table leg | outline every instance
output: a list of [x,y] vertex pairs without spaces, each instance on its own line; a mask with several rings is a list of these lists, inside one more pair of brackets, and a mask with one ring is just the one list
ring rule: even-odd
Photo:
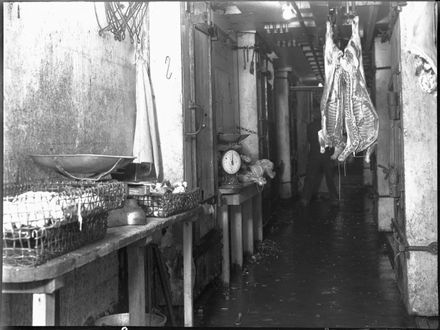
[[230,280],[230,268],[229,245],[229,229],[228,208],[227,204],[220,207],[220,211],[223,234],[222,239],[223,243],[222,252],[222,281],[225,286],[229,286]]
[[263,239],[263,231],[262,210],[262,195],[263,194],[259,193],[253,198],[253,204],[254,234],[255,240],[260,243]]
[[183,224],[183,280],[184,302],[184,326],[193,327],[193,304],[192,269],[193,240],[192,229],[192,222],[188,221]]
[[244,250],[245,254],[250,255],[254,254],[253,253],[254,246],[253,229],[254,231],[253,224],[253,210],[252,199],[248,199],[248,200],[244,202],[242,207],[243,221],[243,227],[244,225],[243,234],[243,240]]
[[142,244],[137,244],[135,243],[127,247],[128,269],[128,283],[129,305],[129,325],[134,326],[145,326],[145,253],[145,246]]
[[232,215],[231,234],[231,251],[232,263],[239,266],[241,268],[243,264],[243,249],[242,226],[242,217],[241,206],[232,205],[231,208]]
[[32,325],[34,326],[55,326],[55,293],[50,294],[46,293],[39,293],[37,294],[33,294],[33,302]]

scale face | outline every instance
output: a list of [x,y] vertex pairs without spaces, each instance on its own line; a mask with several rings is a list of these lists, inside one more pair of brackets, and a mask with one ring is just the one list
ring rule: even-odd
[[230,149],[225,151],[221,159],[221,165],[224,173],[222,173],[222,184],[228,186],[239,186],[240,184],[238,180],[237,173],[240,169],[241,165],[241,158],[239,154],[236,150]]
[[221,185],[225,188],[239,188],[242,186],[238,179],[238,173],[241,167],[242,160],[239,152],[241,149],[240,141],[241,143],[245,138],[249,136],[248,134],[228,133],[218,133],[218,150],[221,155],[220,163],[219,165],[221,168],[219,172],[221,181]]
[[232,149],[230,149],[225,152],[222,157],[222,167],[224,171],[228,174],[236,174],[239,170],[241,166],[241,160],[240,156],[238,152]]

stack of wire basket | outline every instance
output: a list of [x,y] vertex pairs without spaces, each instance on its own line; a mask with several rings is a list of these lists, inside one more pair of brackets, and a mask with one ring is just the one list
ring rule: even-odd
[[177,193],[168,192],[164,193],[151,192],[149,185],[140,186],[138,185],[133,186],[128,183],[128,197],[135,199],[145,212],[147,217],[161,217],[159,218],[167,217],[189,210],[198,206],[201,199],[201,192],[199,188],[196,188],[188,191]]
[[84,245],[103,238],[106,234],[108,211],[121,207],[126,196],[126,186],[123,182],[111,181],[62,181],[56,182],[28,183],[16,185],[5,184],[3,190],[3,264],[13,266],[36,266],[42,264],[51,259],[76,249]]

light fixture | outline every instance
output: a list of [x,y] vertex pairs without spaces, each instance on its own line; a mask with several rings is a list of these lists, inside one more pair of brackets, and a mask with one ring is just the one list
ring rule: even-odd
[[264,26],[264,30],[269,34],[278,34],[287,33],[289,32],[289,28],[288,24],[282,23],[283,24],[276,23],[272,23],[274,24],[265,24]]
[[295,47],[297,46],[295,38],[290,40],[278,40],[276,41],[276,45],[279,47]]
[[235,15],[240,14],[242,13],[239,8],[235,5],[230,5],[226,7],[225,10],[224,14],[227,15]]
[[293,7],[290,3],[286,2],[285,1],[282,5],[282,16],[284,20],[291,20],[291,19],[296,17],[296,15],[295,11]]

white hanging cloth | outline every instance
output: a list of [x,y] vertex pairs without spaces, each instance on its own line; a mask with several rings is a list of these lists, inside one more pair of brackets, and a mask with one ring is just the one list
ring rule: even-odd
[[163,179],[163,172],[162,159],[158,126],[154,96],[149,70],[148,51],[148,46],[146,38],[145,20],[141,39],[141,43],[136,46],[136,119],[133,146],[133,154],[136,158],[133,163],[141,163],[146,162],[154,164],[157,179],[160,181]]

